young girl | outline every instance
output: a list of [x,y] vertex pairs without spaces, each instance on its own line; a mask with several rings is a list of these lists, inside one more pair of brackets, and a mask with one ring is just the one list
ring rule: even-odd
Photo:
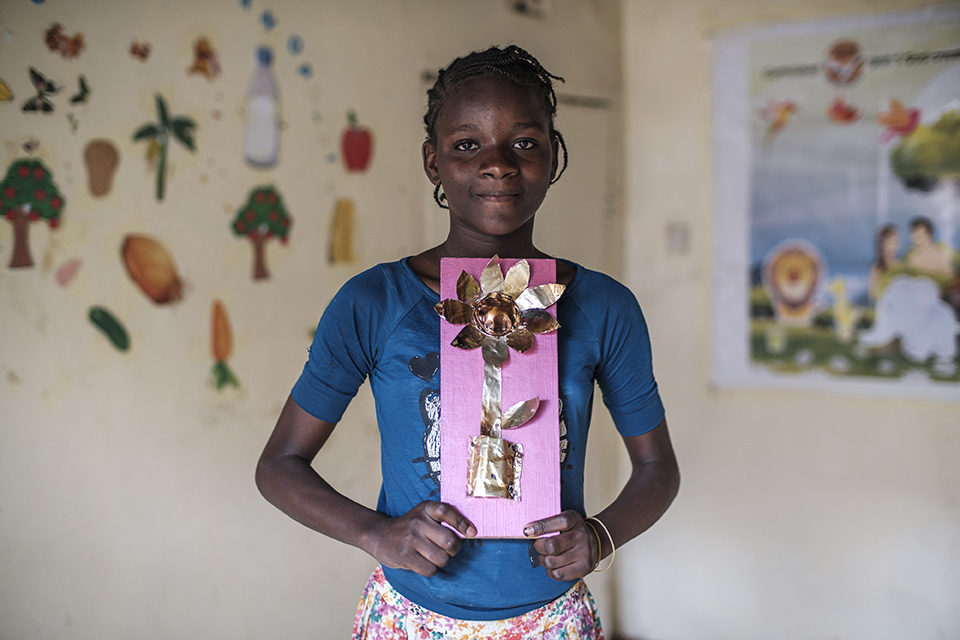
[[[347,282],[322,315],[305,369],[294,387],[259,461],[256,480],[263,495],[291,517],[319,532],[366,551],[380,563],[361,598],[353,638],[603,638],[593,601],[582,580],[618,547],[650,527],[666,510],[678,490],[679,475],[652,370],[649,339],[643,317],[633,294],[610,278],[567,261],[557,261],[557,280],[567,288],[555,307],[559,322],[559,387],[568,451],[562,470],[561,514],[528,524],[523,532],[530,540],[472,540],[477,528],[453,507],[437,500],[440,473],[439,452],[427,444],[439,440],[439,377],[435,378],[441,319],[433,307],[439,301],[441,257],[550,258],[532,244],[535,215],[559,169],[559,152],[567,150],[554,124],[556,101],[552,76],[525,50],[512,46],[473,53],[448,65],[428,94],[423,164],[440,207],[449,208],[450,230],[445,242],[416,256],[374,267]],[[338,493],[310,465],[366,377],[370,377],[382,442],[382,486],[376,512]],[[585,518],[583,503],[584,457],[596,379],[632,462],[632,474],[616,500],[593,518]]]

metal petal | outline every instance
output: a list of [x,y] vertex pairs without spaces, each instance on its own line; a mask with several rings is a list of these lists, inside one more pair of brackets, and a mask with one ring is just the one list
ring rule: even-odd
[[482,293],[485,294],[502,291],[503,281],[503,276],[498,256],[494,255],[482,272],[480,282]]
[[545,333],[557,330],[560,326],[556,319],[547,311],[540,309],[530,309],[521,313],[521,320],[525,328],[529,331],[535,334]]
[[485,335],[482,344],[482,350],[483,360],[487,363],[498,367],[508,360],[509,356],[509,349],[506,341],[502,338],[496,338]]
[[500,425],[502,429],[511,429],[520,427],[534,417],[539,407],[539,396],[535,398],[517,403],[504,413]]
[[470,305],[455,299],[446,299],[437,304],[442,308],[438,311],[450,324],[467,324],[471,322],[474,316],[473,307]]
[[506,341],[508,346],[516,351],[523,353],[525,352],[533,346],[534,339],[532,333],[526,329],[521,327],[515,330],[506,336]]
[[503,292],[516,300],[529,285],[530,273],[529,263],[525,260],[520,260],[508,270],[503,283]]
[[554,283],[541,285],[527,289],[515,300],[521,311],[525,311],[529,309],[544,309],[550,306],[556,302],[565,290],[565,286]]
[[474,277],[465,271],[462,271],[458,279],[456,288],[459,300],[468,304],[474,304],[481,294],[481,290],[480,285]]
[[463,349],[469,350],[478,348],[484,343],[486,336],[479,331],[474,325],[468,323],[460,332],[451,343],[452,346]]

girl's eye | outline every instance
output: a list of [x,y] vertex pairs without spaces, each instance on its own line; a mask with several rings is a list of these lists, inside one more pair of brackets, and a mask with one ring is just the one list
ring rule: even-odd
[[521,150],[527,150],[531,149],[537,145],[533,140],[525,139],[523,140],[519,140],[514,143],[514,147]]
[[456,144],[454,148],[459,151],[468,151],[476,149],[477,147],[476,143],[472,141],[466,140],[468,141],[462,141]]

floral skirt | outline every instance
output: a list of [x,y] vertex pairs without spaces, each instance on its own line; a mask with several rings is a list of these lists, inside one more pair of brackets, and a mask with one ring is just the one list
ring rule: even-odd
[[426,610],[398,593],[385,578],[379,565],[369,580],[361,598],[354,625],[352,640],[525,640],[529,639],[566,640],[605,640],[601,624],[593,598],[582,580],[552,602],[522,615],[507,619],[490,621],[473,621],[451,618]]

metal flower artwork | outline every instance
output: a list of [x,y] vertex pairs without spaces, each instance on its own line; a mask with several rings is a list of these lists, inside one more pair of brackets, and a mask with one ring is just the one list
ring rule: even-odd
[[473,276],[463,271],[457,281],[458,299],[444,299],[434,307],[450,324],[466,324],[451,344],[456,347],[467,350],[481,348],[484,362],[498,366],[509,359],[509,348],[521,353],[530,349],[534,342],[534,335],[554,331],[561,325],[545,309],[557,301],[565,289],[564,285],[552,283],[529,288],[530,268],[526,260],[520,260],[503,275],[498,256],[494,256],[483,270],[479,284]]
[[534,417],[539,407],[539,397],[517,403],[505,411],[501,409],[502,382],[501,367],[508,359],[510,348],[522,354],[534,345],[534,335],[554,331],[559,328],[559,323],[546,309],[558,300],[566,287],[555,283],[529,287],[530,269],[527,260],[520,260],[503,275],[498,256],[494,256],[483,270],[479,281],[463,270],[457,281],[457,299],[445,299],[435,306],[437,313],[453,325],[465,325],[450,345],[467,350],[481,348],[484,367],[480,435],[471,438],[466,492],[471,497],[520,499],[520,477],[524,455],[522,445],[502,439],[502,430],[519,428]]

